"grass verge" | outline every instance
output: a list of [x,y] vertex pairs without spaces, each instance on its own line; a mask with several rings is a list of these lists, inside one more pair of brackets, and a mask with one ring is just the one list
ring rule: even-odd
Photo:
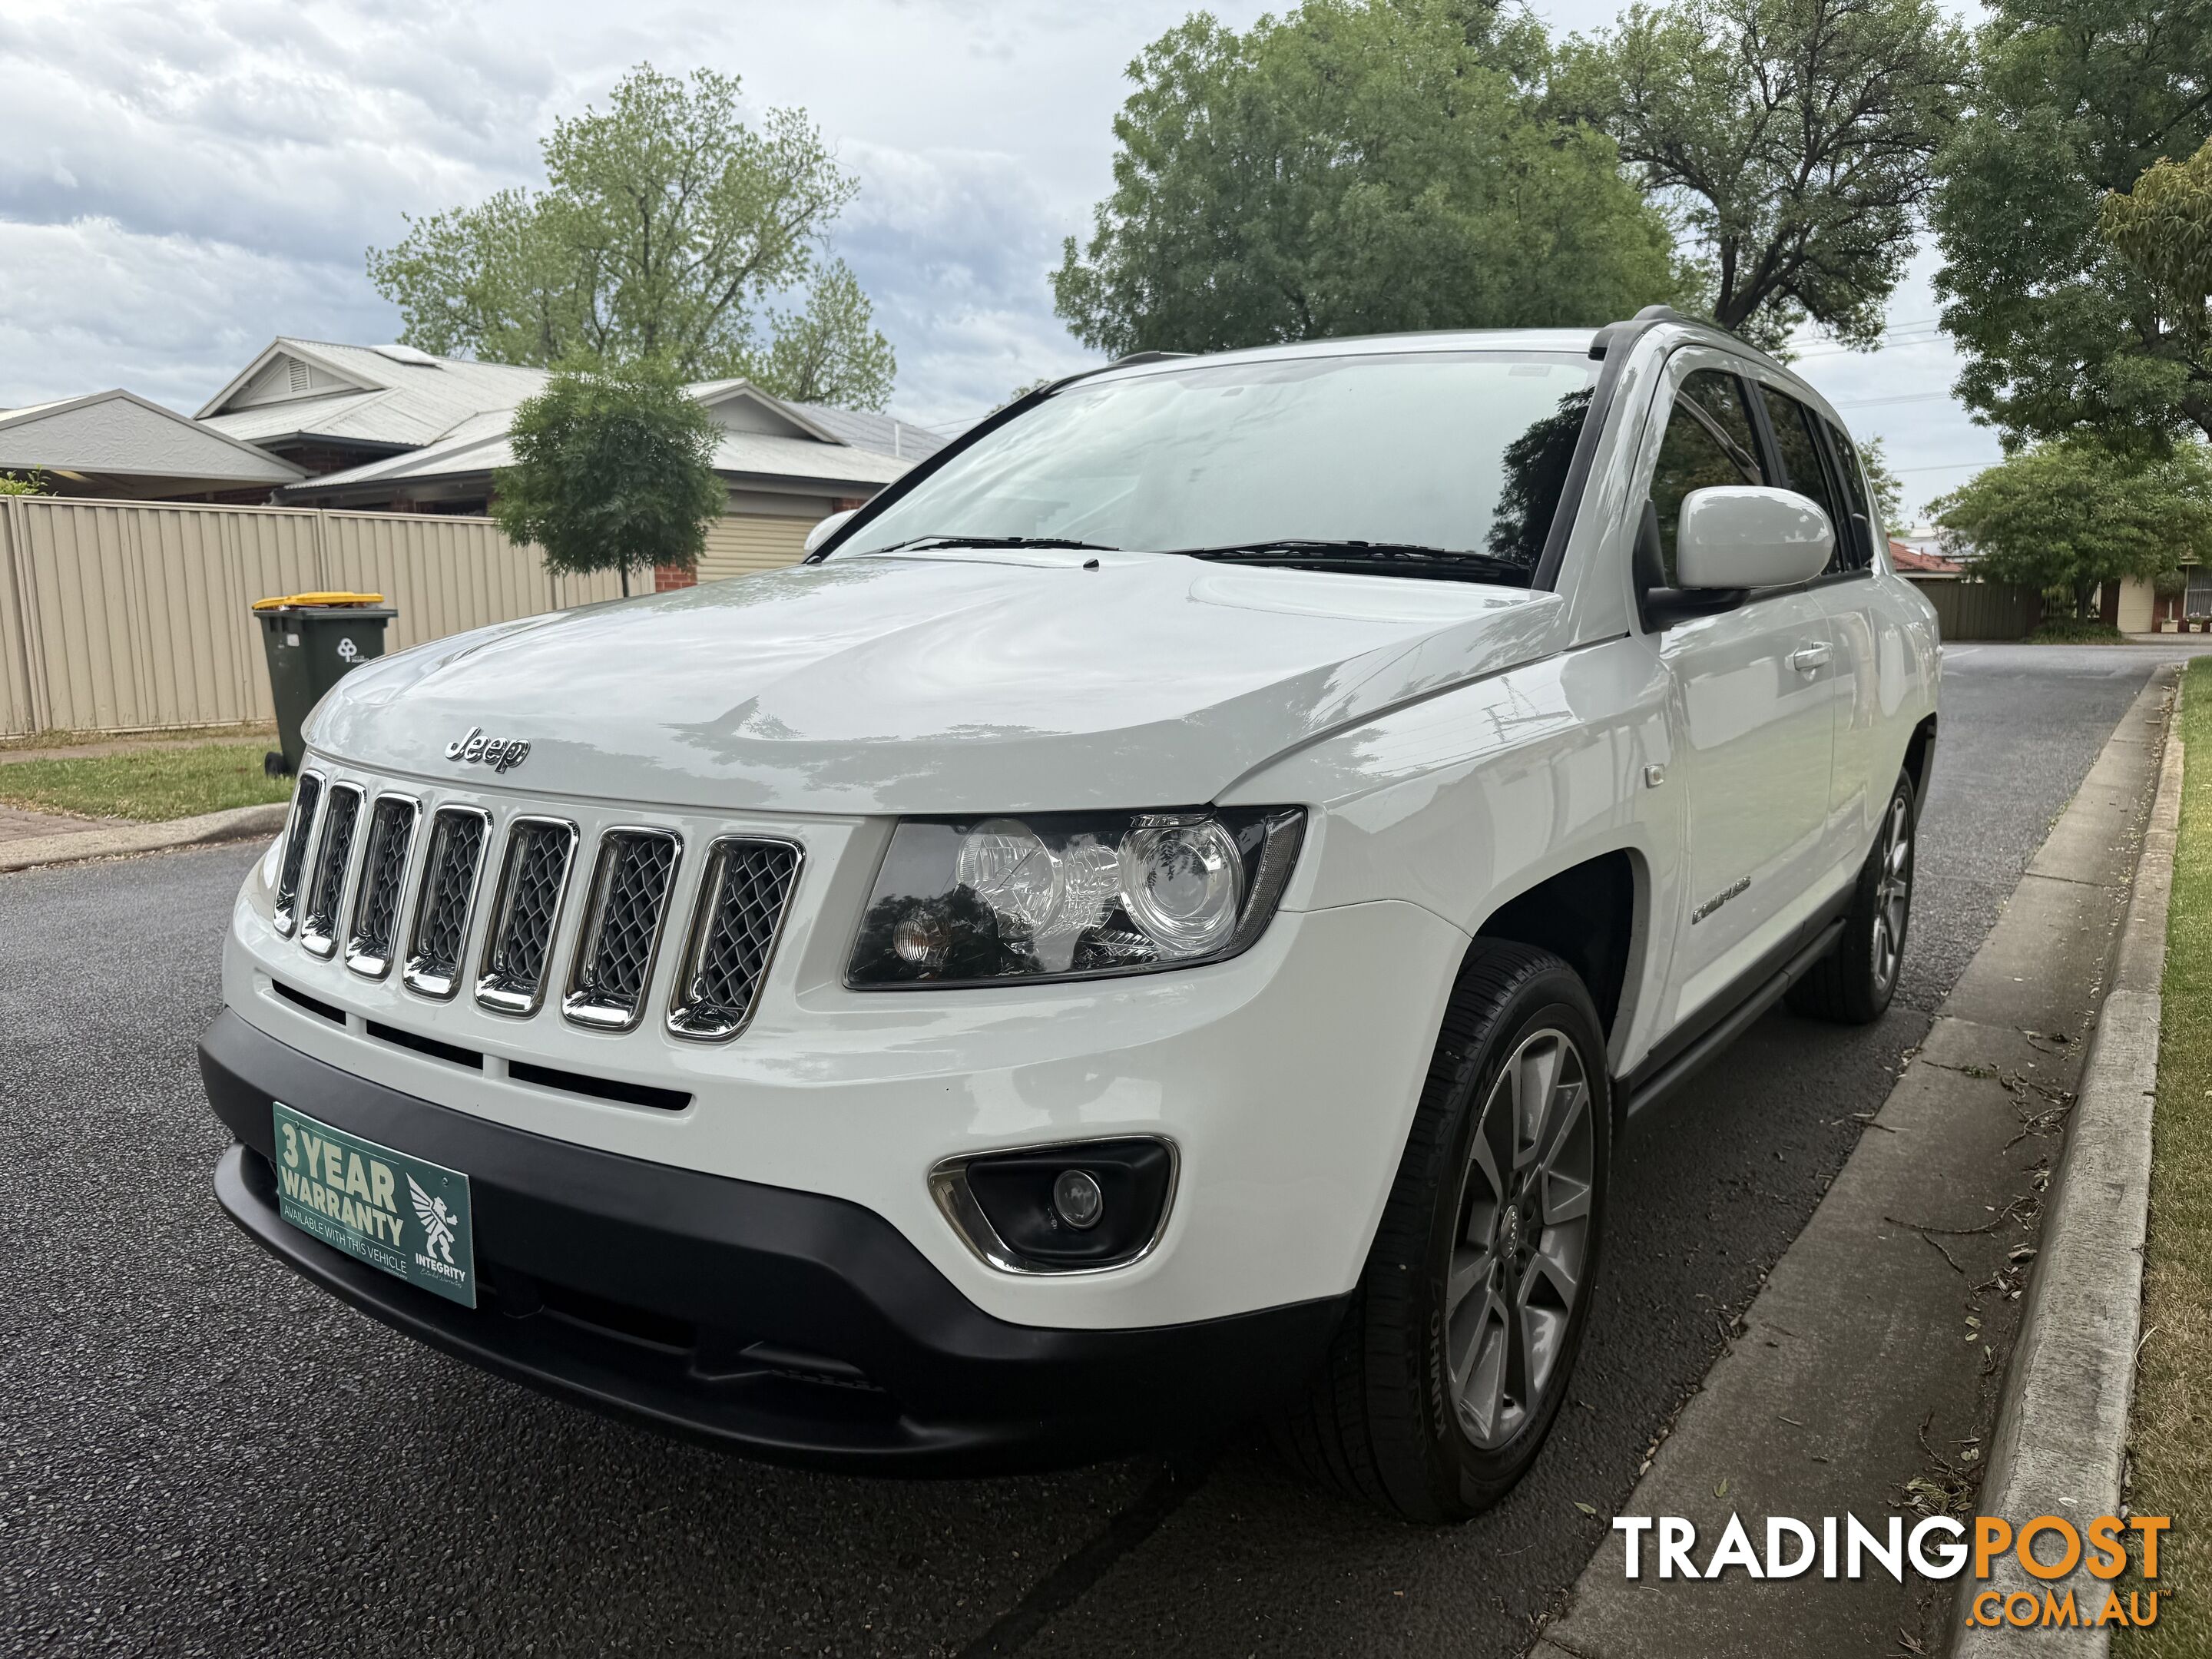
[[23,761],[0,767],[0,802],[34,810],[151,822],[164,821],[231,808],[284,801],[289,798],[291,780],[266,778],[263,773],[264,743],[233,743],[196,747],[155,749],[91,757]]
[[254,737],[273,737],[276,730],[273,721],[258,721],[214,726],[167,727],[129,731],[51,729],[11,737],[0,737],[0,752],[11,752],[90,744],[113,744],[119,747],[191,742],[239,740]]
[[2130,1505],[2136,1513],[2172,1516],[2160,1553],[2160,1613],[2156,1626],[2116,1638],[2116,1647],[2132,1659],[2197,1659],[2212,1651],[2212,658],[2191,662],[2185,682],[2179,730],[2185,745],[2184,791],[2168,919],[2145,1283],[2142,1346],[2130,1425]]

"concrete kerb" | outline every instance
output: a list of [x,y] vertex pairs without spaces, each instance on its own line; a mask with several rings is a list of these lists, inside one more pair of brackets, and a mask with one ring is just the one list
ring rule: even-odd
[[[2065,1152],[2057,1107],[2081,1090],[2091,1044],[2068,1035],[2092,1033],[2118,958],[2158,782],[2172,675],[2161,671],[2121,720],[1873,1121],[1801,1235],[1775,1265],[1731,1341],[1650,1455],[1620,1514],[1688,1517],[1707,1551],[1731,1516],[1887,1515],[1970,1482],[2005,1407],[2005,1358],[2014,1348],[2034,1272],[2021,1263]],[[1850,1653],[1940,1649],[1954,1632],[1955,1586],[1905,1573],[1901,1582],[1808,1573],[1747,1586],[1736,1569],[1727,1580],[1652,1582],[1649,1549],[1644,1577],[1627,1579],[1620,1534],[1603,1542],[1531,1650],[1532,1659],[1764,1659],[1776,1652]]]
[[222,811],[159,823],[130,824],[25,838],[0,843],[0,874],[51,865],[82,862],[274,835],[281,831],[289,811],[289,804],[278,803]]
[[[2135,1378],[2150,1178],[2166,920],[2179,821],[2184,755],[2177,726],[2172,725],[2111,988],[2094,1034],[2047,1206],[2041,1245],[2000,1409],[1978,1512],[2014,1521],[2054,1514],[2083,1525],[2098,1516],[2121,1514],[2126,1438]],[[1988,1628],[1970,1622],[1976,1595],[2096,1589],[2100,1582],[2077,1573],[2057,1583],[2031,1577],[2010,1553],[1997,1559],[1988,1582],[1962,1581],[1955,1621],[1954,1659],[2037,1653],[2101,1655],[2109,1650],[2109,1628]],[[2056,1553],[2061,1540],[2048,1534],[2036,1541]]]

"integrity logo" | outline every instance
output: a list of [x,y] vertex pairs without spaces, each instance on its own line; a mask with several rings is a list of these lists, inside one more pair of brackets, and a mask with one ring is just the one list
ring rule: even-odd
[[1740,1515],[1732,1514],[1717,1541],[1700,1557],[1698,1528],[1685,1516],[1621,1516],[1611,1523],[1625,1537],[1625,1576],[1639,1580],[1651,1565],[1659,1579],[1718,1579],[1733,1566],[1752,1579],[1791,1579],[1817,1571],[1822,1578],[1858,1580],[1879,1571],[1901,1584],[1908,1570],[1931,1581],[1950,1581],[1967,1573],[1982,1581],[2009,1554],[2032,1578],[2054,1585],[2084,1567],[2100,1583],[2079,1600],[2075,1589],[1981,1593],[1974,1597],[1970,1618],[1985,1627],[2149,1626],[2158,1618],[2159,1592],[2154,1588],[2122,1593],[2108,1585],[2130,1566],[2129,1534],[2133,1534],[2147,1585],[2159,1578],[2159,1541],[2172,1522],[2165,1516],[2097,1517],[2081,1528],[2064,1517],[2043,1515],[2015,1526],[2000,1516],[1976,1516],[1971,1523],[1946,1515],[1917,1518],[1907,1532],[1905,1517],[1891,1515],[1871,1528],[1855,1515],[1820,1517],[1816,1523],[1786,1516],[1765,1516],[1762,1551]]

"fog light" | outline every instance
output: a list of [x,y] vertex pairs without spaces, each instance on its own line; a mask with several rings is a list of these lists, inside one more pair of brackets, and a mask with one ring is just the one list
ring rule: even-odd
[[1161,1138],[1128,1137],[1006,1151],[948,1159],[931,1170],[930,1183],[940,1208],[972,1249],[991,1265],[1009,1272],[1071,1272],[1127,1265],[1144,1255],[1161,1236],[1176,1181],[1173,1146]]
[[1097,1224],[1103,1212],[1103,1195],[1097,1179],[1085,1170],[1066,1170],[1059,1175],[1053,1187],[1053,1202],[1058,1218],[1072,1228],[1085,1231]]

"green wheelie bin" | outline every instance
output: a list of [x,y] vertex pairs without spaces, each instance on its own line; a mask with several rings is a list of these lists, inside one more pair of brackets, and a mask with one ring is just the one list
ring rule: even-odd
[[304,756],[301,725],[318,701],[343,675],[361,663],[383,654],[386,626],[398,611],[383,603],[383,595],[347,592],[310,592],[260,599],[252,605],[264,641],[281,748],[264,755],[264,771],[271,776],[295,775]]

